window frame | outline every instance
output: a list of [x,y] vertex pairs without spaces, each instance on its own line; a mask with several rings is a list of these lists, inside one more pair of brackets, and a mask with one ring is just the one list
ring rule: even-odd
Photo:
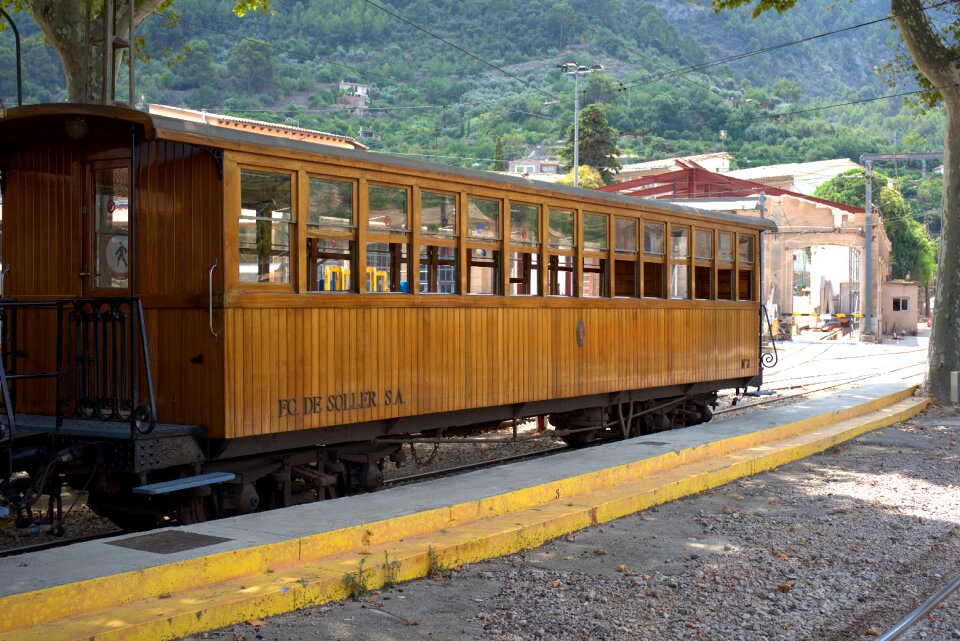
[[[463,254],[465,259],[462,264],[462,294],[470,296],[503,296],[505,291],[505,279],[504,258],[505,246],[504,235],[505,213],[509,206],[509,200],[481,193],[466,192],[462,197],[465,205],[463,219],[466,230],[462,237]],[[497,237],[485,237],[471,236],[469,232],[471,223],[470,218],[470,204],[473,200],[478,201],[495,202],[499,208],[499,213],[496,231]],[[485,250],[493,252],[495,265],[494,283],[495,291],[490,293],[476,292],[471,291],[471,270],[475,265],[473,261],[473,250]]]
[[[414,260],[414,234],[412,230],[414,223],[419,224],[415,219],[413,207],[415,187],[411,185],[398,184],[381,181],[362,181],[365,188],[363,214],[363,222],[365,233],[363,237],[363,253],[362,278],[358,278],[359,293],[382,295],[410,295],[419,290],[419,250]],[[404,190],[407,195],[407,229],[384,231],[378,229],[371,231],[369,223],[371,213],[370,206],[370,190],[375,187],[383,187]],[[383,292],[370,291],[367,284],[370,279],[370,270],[374,269],[373,278],[377,278],[376,273],[377,267],[369,265],[369,245],[376,243],[395,245],[407,245],[405,262],[402,258],[397,262],[395,278],[391,272],[390,279],[396,281],[396,289],[391,284],[391,290]],[[402,266],[406,261],[407,291],[401,291]],[[393,248],[389,247],[392,261]],[[417,280],[412,280],[415,273]]]
[[[670,300],[667,288],[667,279],[668,229],[668,221],[663,219],[650,217],[641,219],[642,227],[640,245],[638,249],[641,261],[640,279],[641,297],[652,300]],[[646,228],[647,224],[660,226],[662,233],[663,252],[659,254],[647,252],[645,241]],[[660,265],[660,296],[654,296],[646,291],[646,270],[647,264],[655,264]]]
[[[545,208],[544,235],[544,280],[543,295],[560,299],[575,298],[579,296],[581,287],[577,280],[578,268],[579,241],[578,228],[579,210],[575,207],[567,207],[566,203],[550,203]],[[550,226],[549,222],[550,214],[555,211],[570,214],[572,226],[572,241],[569,246],[550,243]],[[570,283],[571,289],[568,294],[559,294],[560,273],[571,273]],[[560,266],[561,256],[570,258],[569,269]],[[558,293],[553,293],[556,288]]]
[[[579,261],[580,279],[579,294],[580,298],[586,298],[597,299],[610,298],[611,293],[610,286],[610,267],[611,239],[610,228],[613,215],[607,212],[582,210],[580,217],[580,252]],[[588,216],[604,217],[606,223],[603,227],[605,231],[606,248],[587,248],[585,226]],[[588,295],[583,283],[587,273],[598,273],[602,275],[600,282],[600,294],[595,296]],[[598,268],[587,268],[587,260],[600,260]]]
[[[303,248],[305,274],[302,293],[345,295],[359,292],[357,269],[359,249],[358,245],[360,208],[359,203],[359,180],[340,176],[330,176],[307,171],[303,173],[305,185]],[[352,184],[352,198],[353,216],[352,225],[333,225],[323,226],[319,224],[310,223],[310,193],[311,179]],[[344,241],[351,243],[350,259],[351,263],[350,288],[346,290],[327,290],[311,289],[311,285],[319,281],[315,266],[311,264],[315,252],[310,249],[310,239]],[[364,278],[367,272],[363,269]]]
[[[237,162],[235,166],[236,172],[236,200],[230,199],[229,204],[237,207],[237,213],[228,215],[234,222],[232,233],[236,239],[236,263],[229,281],[240,292],[278,292],[283,293],[300,292],[304,277],[300,272],[300,244],[303,234],[299,231],[304,218],[300,215],[300,203],[301,173],[295,169],[280,165],[270,166],[252,162]],[[290,179],[291,217],[287,221],[289,236],[289,281],[285,283],[259,282],[242,281],[240,277],[240,268],[243,263],[240,258],[240,219],[257,220],[261,217],[244,217],[240,215],[243,207],[243,189],[242,178],[244,170],[287,175]]]
[[[640,254],[642,241],[640,235],[643,221],[639,217],[620,215],[614,215],[612,225],[614,234],[613,243],[612,259],[611,296],[617,298],[631,298],[636,299],[640,298],[642,289],[641,278],[642,260]],[[617,286],[617,265],[622,262],[632,262],[633,272],[634,292],[627,294],[622,294]],[[621,235],[617,224],[620,220],[632,221],[634,229],[634,250],[618,248],[619,240]]]

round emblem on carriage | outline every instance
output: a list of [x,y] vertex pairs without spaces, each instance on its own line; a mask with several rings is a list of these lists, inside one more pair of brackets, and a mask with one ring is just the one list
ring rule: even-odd
[[576,329],[576,339],[578,347],[582,348],[584,344],[585,340],[585,326],[583,321],[579,319]]

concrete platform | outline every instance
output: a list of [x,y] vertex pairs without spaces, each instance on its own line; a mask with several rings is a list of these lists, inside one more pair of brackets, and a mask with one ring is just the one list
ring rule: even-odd
[[682,430],[673,431],[372,494],[152,533],[126,536],[0,560],[5,581],[0,588],[0,638],[9,641],[24,639],[169,639],[340,598],[389,583],[420,577],[440,567],[449,567],[536,546],[557,536],[784,464],[876,428],[898,422],[921,411],[928,401],[912,397],[914,389],[901,383],[870,385],[819,400]]

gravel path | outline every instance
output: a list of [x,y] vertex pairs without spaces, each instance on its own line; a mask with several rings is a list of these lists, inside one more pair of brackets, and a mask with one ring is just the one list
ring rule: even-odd
[[[875,638],[960,572],[960,413],[934,408],[912,421],[873,433],[824,453],[730,485],[578,533],[529,552],[457,569],[446,578],[418,581],[352,601],[328,605],[193,637],[223,641],[349,639],[418,639],[667,641],[675,639],[749,641],[774,640],[846,641]],[[905,638],[935,640],[960,639],[960,595],[956,595]]]

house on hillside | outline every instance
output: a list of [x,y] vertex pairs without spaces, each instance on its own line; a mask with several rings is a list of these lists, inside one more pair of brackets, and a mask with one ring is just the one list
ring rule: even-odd
[[363,84],[341,81],[339,84],[339,93],[338,104],[348,106],[357,115],[361,115],[364,110],[368,109],[370,104],[369,95],[369,87]]
[[[675,160],[675,169],[629,181],[607,185],[599,190],[635,197],[662,200],[709,210],[770,218],[778,224],[778,232],[764,234],[763,269],[763,289],[765,302],[774,304],[780,315],[807,314],[812,318],[822,313],[862,313],[867,291],[865,280],[865,209],[830,201],[793,191],[710,171],[694,162]],[[871,284],[874,330],[885,327],[882,322],[882,292],[889,276],[891,245],[878,215],[873,218],[871,259],[874,270]]]
[[553,157],[550,150],[541,146],[536,146],[529,151],[523,159],[509,161],[507,171],[502,173],[515,176],[519,175],[525,178],[553,183],[563,175],[559,161]]

